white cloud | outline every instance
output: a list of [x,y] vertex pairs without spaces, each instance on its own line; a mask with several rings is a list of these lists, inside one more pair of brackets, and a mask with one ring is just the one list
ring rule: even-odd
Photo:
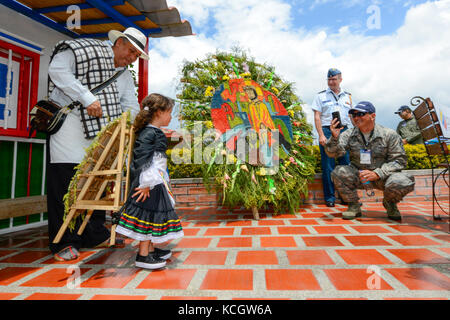
[[208,20],[210,13],[211,9],[213,9],[219,5],[222,2],[218,0],[170,0],[169,5],[175,7],[179,9],[181,14],[185,17],[189,17],[189,21],[195,25],[201,25],[205,24]]
[[[277,71],[285,80],[295,82],[297,94],[307,103],[311,102],[315,94],[326,88],[326,73],[329,67],[336,67],[342,70],[344,79],[343,88],[353,93],[355,101],[368,100],[374,103],[377,109],[378,122],[386,126],[395,127],[400,119],[393,113],[400,105],[409,104],[410,99],[416,95],[432,98],[436,104],[450,105],[450,95],[448,87],[450,76],[448,71],[450,52],[450,0],[429,2],[409,8],[403,26],[391,35],[377,37],[354,33],[347,27],[341,28],[338,33],[330,33],[325,30],[310,31],[293,26],[291,16],[299,13],[283,0],[269,0],[262,2],[258,0],[230,0],[225,3],[214,0],[172,0],[170,4],[178,8],[183,18],[195,20],[198,30],[193,30],[198,36],[179,38],[165,38],[158,40],[151,40],[150,63],[149,69],[150,79],[149,87],[151,92],[160,92],[175,96],[175,84],[173,80],[178,76],[183,60],[200,60],[217,49],[228,50],[236,44],[248,50],[257,62],[265,62],[275,66]],[[202,33],[202,23],[212,23],[218,32],[209,36]],[[312,124],[312,112],[308,109],[308,118]]]

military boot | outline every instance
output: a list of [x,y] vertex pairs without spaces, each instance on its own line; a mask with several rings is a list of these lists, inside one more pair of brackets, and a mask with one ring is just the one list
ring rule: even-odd
[[395,202],[383,200],[383,205],[387,211],[388,218],[395,221],[401,221],[402,218],[397,206],[397,205]]
[[362,215],[361,208],[360,204],[357,202],[350,202],[346,211],[342,213],[342,218],[345,220],[351,220],[361,216]]

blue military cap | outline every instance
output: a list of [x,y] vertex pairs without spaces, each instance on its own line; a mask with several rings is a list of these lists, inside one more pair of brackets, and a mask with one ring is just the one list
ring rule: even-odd
[[395,113],[395,114],[399,114],[406,110],[407,110],[411,111],[410,107],[409,107],[405,105],[401,106]]
[[328,78],[335,76],[342,73],[341,72],[341,71],[335,68],[332,68],[328,70]]
[[373,104],[367,101],[363,101],[361,102],[360,102],[355,106],[351,109],[350,109],[348,113],[351,114],[352,114],[355,112],[375,113],[376,113],[375,106],[374,108]]

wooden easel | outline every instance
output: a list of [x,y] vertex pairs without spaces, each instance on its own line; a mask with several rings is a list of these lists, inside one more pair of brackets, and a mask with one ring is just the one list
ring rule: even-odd
[[[130,160],[132,149],[134,142],[134,132],[133,127],[127,129],[127,115],[125,112],[121,118],[110,127],[105,130],[103,134],[99,136],[98,143],[86,156],[84,163],[77,171],[78,181],[76,181],[76,196],[64,221],[53,242],[58,243],[72,220],[76,218],[87,210],[87,213],[78,231],[78,235],[82,234],[94,210],[108,210],[115,212],[119,210],[125,202],[125,198],[128,193],[129,183],[129,178],[128,180],[130,161],[127,164],[126,176],[123,175],[123,168],[126,158],[125,151]],[[114,181],[114,188],[112,193],[103,198],[102,197],[106,189]],[[115,244],[115,224],[111,228],[110,246]],[[122,183],[125,178],[125,190],[122,194]]]
[[258,208],[256,207],[252,207],[252,210],[253,216],[255,220],[259,220],[259,215]]

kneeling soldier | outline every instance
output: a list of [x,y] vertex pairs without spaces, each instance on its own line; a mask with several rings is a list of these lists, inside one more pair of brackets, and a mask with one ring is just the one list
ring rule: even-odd
[[337,120],[333,121],[331,127],[332,135],[325,145],[325,150],[329,157],[340,157],[348,151],[350,155],[350,165],[336,167],[331,176],[334,184],[344,201],[349,203],[347,211],[343,212],[343,219],[349,220],[361,216],[361,211],[357,189],[365,189],[371,187],[384,191],[383,205],[386,209],[389,218],[400,222],[401,216],[396,204],[406,195],[414,190],[414,177],[400,171],[406,167],[407,159],[401,137],[393,130],[382,126],[375,123],[376,114],[374,106],[369,102],[363,101],[349,111],[355,126],[352,130],[347,130],[341,134],[341,130],[337,128]]

